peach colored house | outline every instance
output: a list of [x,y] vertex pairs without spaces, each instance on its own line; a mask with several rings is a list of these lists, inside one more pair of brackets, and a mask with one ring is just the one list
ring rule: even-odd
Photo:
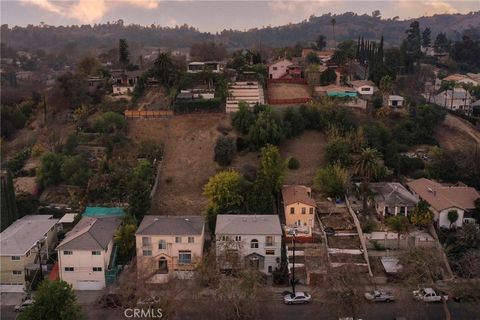
[[191,278],[195,268],[202,259],[205,236],[204,219],[198,216],[168,216],[146,215],[142,221],[136,233],[137,267],[137,275],[138,279],[153,283],[167,283],[170,277],[174,277],[182,279]]
[[282,189],[282,195],[286,222],[286,226],[311,229],[314,225],[314,220],[316,208],[316,203],[311,194],[311,188],[300,185],[285,185]]

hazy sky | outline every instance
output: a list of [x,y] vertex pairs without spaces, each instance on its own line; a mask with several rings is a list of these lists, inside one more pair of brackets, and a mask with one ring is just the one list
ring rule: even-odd
[[286,1],[281,0],[269,1],[206,1],[184,0],[171,1],[151,0],[65,0],[61,1],[51,0],[0,0],[1,6],[1,24],[17,25],[38,24],[43,21],[47,24],[54,25],[85,24],[112,21],[122,19],[127,23],[134,23],[144,25],[157,24],[165,26],[174,26],[186,23],[203,31],[213,32],[231,28],[240,30],[271,25],[272,26],[299,22],[313,14],[317,16],[326,13],[340,13],[351,11],[360,14],[368,14],[377,9],[381,11],[383,17],[388,18],[396,16],[402,18],[411,18],[439,13],[466,13],[480,10],[480,0],[459,1],[437,0],[395,0],[373,1],[346,0]]

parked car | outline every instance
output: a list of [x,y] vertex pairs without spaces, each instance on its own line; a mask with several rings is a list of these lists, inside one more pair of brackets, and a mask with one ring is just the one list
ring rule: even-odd
[[377,291],[376,290],[372,292],[366,292],[364,295],[366,299],[367,300],[373,302],[393,302],[395,299],[394,295],[391,292]]
[[29,299],[22,301],[22,302],[14,307],[14,311],[16,312],[20,312],[24,311],[27,307],[31,306],[34,302],[34,300],[30,299]]
[[311,302],[311,295],[305,292],[298,292],[294,293],[288,294],[284,296],[284,303],[287,304],[309,304],[307,303]]
[[137,302],[137,306],[146,306],[144,305],[150,306],[154,306],[159,304],[161,300],[160,297],[156,296],[147,296],[147,297],[139,299]]
[[432,288],[421,288],[418,290],[413,291],[413,297],[417,300],[425,302],[440,302],[442,299],[442,295],[445,300],[448,300],[448,295],[435,292]]

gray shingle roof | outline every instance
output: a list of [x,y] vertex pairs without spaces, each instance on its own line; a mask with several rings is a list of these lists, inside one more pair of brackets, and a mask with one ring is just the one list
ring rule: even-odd
[[201,235],[204,227],[204,218],[200,216],[170,216],[150,215],[146,215],[143,219],[136,233],[138,235]]
[[375,194],[375,201],[379,202],[385,202],[387,206],[408,206],[412,207],[416,205],[419,201],[417,197],[409,192],[404,186],[399,183],[394,182],[390,183],[386,182],[381,182],[379,183],[371,183],[370,187]]
[[217,216],[216,227],[216,234],[225,235],[281,235],[282,231],[278,215],[254,215],[252,214],[248,215],[244,214],[232,215],[221,214]]
[[2,256],[10,256],[15,255],[22,256],[29,250],[36,245],[37,241],[43,239],[50,229],[55,226],[59,219],[51,219],[52,215],[27,215],[17,220],[0,234],[0,252]]
[[71,231],[67,233],[65,239],[58,245],[57,250],[91,250],[106,249],[113,237],[115,232],[121,223],[121,219],[114,217],[97,218],[87,217],[83,217]]

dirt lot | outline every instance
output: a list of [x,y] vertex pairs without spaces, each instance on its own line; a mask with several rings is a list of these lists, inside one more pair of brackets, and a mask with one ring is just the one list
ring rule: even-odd
[[286,141],[281,147],[281,154],[283,158],[294,157],[298,159],[300,163],[299,169],[293,170],[288,170],[285,179],[285,184],[299,184],[312,185],[314,176],[316,172],[323,163],[324,154],[324,150],[327,142],[324,134],[317,131],[307,131],[299,137]]
[[156,193],[152,200],[151,214],[189,215],[197,215],[202,214],[206,205],[206,199],[201,195],[203,187],[209,177],[215,174],[218,167],[213,160],[213,152],[215,141],[220,134],[217,130],[218,125],[229,125],[228,118],[222,114],[210,114],[206,115],[189,115],[173,117],[168,119],[136,120],[129,121],[129,136],[137,142],[148,139],[152,139],[165,144],[165,155],[160,174],[160,183]]
[[306,98],[310,98],[311,96],[309,88],[307,85],[300,84],[280,83],[273,83],[268,85],[268,95],[269,99],[287,99]]
[[441,147],[452,150],[459,150],[459,149],[475,147],[475,144],[480,144],[480,131],[473,126],[468,122],[464,120],[449,114],[447,114],[444,122],[437,128],[435,136]]

